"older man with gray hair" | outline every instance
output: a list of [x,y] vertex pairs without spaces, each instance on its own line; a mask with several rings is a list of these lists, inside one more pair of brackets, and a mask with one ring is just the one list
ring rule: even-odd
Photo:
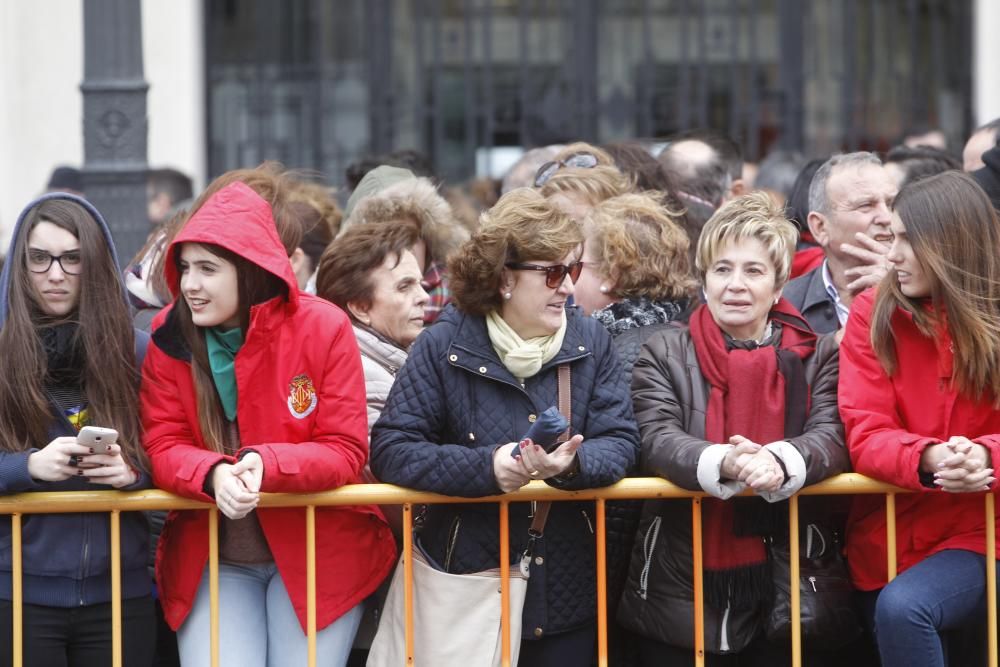
[[783,295],[795,306],[818,333],[836,332],[846,324],[851,303],[860,292],[879,283],[889,270],[886,256],[892,240],[890,229],[892,204],[897,192],[896,185],[878,157],[869,151],[834,155],[818,169],[810,185],[808,226],[817,243],[823,248],[825,259],[821,266],[789,283]]

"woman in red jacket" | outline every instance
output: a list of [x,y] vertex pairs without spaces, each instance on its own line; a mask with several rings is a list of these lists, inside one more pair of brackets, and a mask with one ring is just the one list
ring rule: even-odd
[[[857,472],[915,491],[896,497],[898,577],[887,585],[886,526],[883,497],[856,497],[846,544],[853,578],[874,608],[874,627],[883,667],[944,666],[947,659],[947,643],[941,639],[953,632],[985,627],[985,521],[981,492],[994,488],[993,462],[1000,457],[1000,223],[984,192],[965,173],[947,172],[904,187],[896,198],[892,226],[894,238],[888,257],[892,269],[875,293],[868,291],[855,300],[841,350],[839,397],[851,458]],[[957,662],[952,654],[951,664],[975,664],[969,657]]]
[[[300,293],[289,260],[277,234],[273,212],[280,209],[239,180],[219,189],[211,186],[167,250],[166,279],[177,299],[154,334],[145,362],[141,396],[147,449],[156,486],[181,495],[215,503],[220,511],[220,656],[222,665],[286,665],[306,663],[306,511],[300,508],[256,509],[260,492],[317,492],[357,481],[368,456],[364,382],[358,349],[346,315],[331,303]],[[316,511],[317,646],[324,664],[344,665],[361,615],[361,603],[379,584],[394,564],[395,550],[391,533],[376,507],[327,507]],[[209,665],[208,517],[205,511],[172,512],[161,535],[157,562],[157,581],[167,622],[177,631],[183,665]],[[270,195],[283,190],[278,182],[270,183]]]

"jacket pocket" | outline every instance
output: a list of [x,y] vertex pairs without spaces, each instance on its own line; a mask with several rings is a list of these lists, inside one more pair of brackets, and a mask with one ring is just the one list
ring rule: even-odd
[[649,587],[649,576],[653,561],[656,544],[658,540],[662,520],[662,516],[656,516],[652,521],[643,538],[643,565],[639,579],[639,587],[638,592],[641,599],[646,601]]
[[282,474],[291,475],[299,473],[300,471],[299,461],[295,458],[285,456],[287,457],[277,457],[278,461],[278,468]]
[[200,463],[200,457],[186,457],[182,462],[178,469],[176,474],[177,478],[187,482],[190,482],[193,478],[196,470]]
[[812,593],[839,592],[853,592],[853,588],[848,581],[841,577],[835,576],[816,574],[806,576],[802,577],[802,590],[808,594],[811,590]]

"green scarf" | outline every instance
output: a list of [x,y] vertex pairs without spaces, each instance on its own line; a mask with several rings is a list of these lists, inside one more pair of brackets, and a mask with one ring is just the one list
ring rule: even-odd
[[523,340],[496,311],[491,311],[486,317],[487,332],[492,345],[506,368],[519,380],[534,376],[544,364],[556,356],[562,345],[567,326],[566,314],[563,312],[561,325],[557,332],[549,336],[537,337]]
[[209,364],[213,377],[214,383],[227,419],[231,421],[235,420],[237,412],[237,384],[235,374],[235,356],[243,344],[243,334],[240,328],[236,328],[225,331],[215,327],[205,329],[205,339]]

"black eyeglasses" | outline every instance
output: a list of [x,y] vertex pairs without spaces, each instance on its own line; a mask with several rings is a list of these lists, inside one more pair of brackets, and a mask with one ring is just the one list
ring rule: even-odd
[[571,167],[589,169],[598,166],[598,159],[594,154],[587,152],[580,152],[574,153],[559,161],[550,161],[543,164],[536,173],[534,184],[535,187],[542,187],[561,167]]
[[505,264],[506,267],[513,270],[526,270],[543,272],[546,274],[545,279],[545,283],[548,288],[554,289],[559,288],[568,274],[571,280],[575,284],[581,273],[583,266],[583,262],[578,261],[571,263],[569,266],[560,264],[549,266],[544,266],[526,263],[510,262]]
[[43,274],[49,271],[53,262],[58,263],[63,272],[69,275],[78,275],[81,270],[81,255],[79,251],[72,251],[56,256],[41,250],[29,249],[28,253],[27,264],[28,270],[34,273]]

